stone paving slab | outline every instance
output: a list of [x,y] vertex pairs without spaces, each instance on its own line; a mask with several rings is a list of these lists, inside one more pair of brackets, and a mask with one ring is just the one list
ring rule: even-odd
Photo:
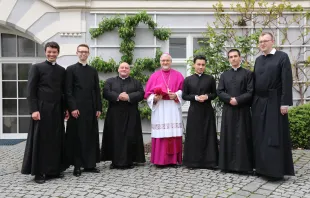
[[56,197],[60,198],[83,197],[97,198],[106,197],[131,197],[135,198],[152,197],[229,197],[234,198],[248,197],[252,198],[275,197],[310,197],[310,151],[306,150],[297,150],[293,151],[293,155],[295,166],[296,176],[292,177],[285,177],[285,181],[275,182],[270,182],[257,176],[241,175],[229,173],[223,173],[218,170],[189,170],[183,167],[175,168],[157,168],[149,163],[127,170],[123,170],[109,169],[110,162],[102,162],[97,165],[102,172],[98,174],[90,173],[82,173],[82,177],[74,177],[72,174],[72,167],[65,172],[65,177],[61,179],[48,180],[45,184],[36,184],[33,180],[33,176],[20,174],[21,165],[24,152],[25,142],[12,146],[0,146],[0,197],[29,197],[33,198],[38,197],[49,198]]

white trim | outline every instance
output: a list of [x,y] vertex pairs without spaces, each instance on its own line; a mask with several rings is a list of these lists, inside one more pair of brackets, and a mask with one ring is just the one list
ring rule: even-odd
[[27,82],[29,80],[2,80],[2,82]]
[[[193,53],[194,55],[193,50],[194,52],[193,48],[194,42],[193,43],[194,38],[190,33],[186,38],[186,52],[187,60],[192,57],[193,57]],[[186,64],[186,76],[190,76],[191,75],[190,70],[191,66],[188,64]]]
[[[157,22],[157,16],[155,13],[154,16],[153,20],[156,24]],[[157,45],[157,39],[154,35],[154,43],[153,43],[156,47]],[[157,49],[154,49],[154,58],[156,58],[156,53]]]
[[[167,28],[172,29],[182,29],[189,30],[194,29],[203,30],[207,29],[207,26],[170,26]],[[272,26],[269,28],[268,26],[268,29],[274,29],[272,28],[281,29],[286,29],[284,28],[293,29],[300,29],[300,26],[284,26],[278,25],[280,26]],[[233,26],[232,29],[251,29],[255,26],[241,26],[243,27],[237,26]],[[212,25],[210,25],[210,27],[218,29],[223,29],[228,27],[224,27],[220,26],[216,27]],[[148,27],[138,26],[137,25],[136,29],[148,29]],[[258,25],[254,27],[257,28],[264,28],[264,26],[262,26]],[[89,28],[99,28],[99,26],[95,25],[96,26],[92,26]],[[310,28],[310,25],[305,25],[304,28]],[[158,29],[160,29],[160,27],[155,28]]]
[[46,60],[46,58],[44,57],[0,57],[0,62],[7,63],[17,63],[17,62],[21,64],[24,63],[28,63],[33,64],[37,62],[42,62]]
[[0,138],[3,139],[27,139],[27,135],[29,134],[26,133],[3,133]]
[[[90,45],[90,48],[120,48],[120,45]],[[136,45],[135,48],[159,48],[162,46],[158,45]]]
[[[302,100],[302,98],[293,98],[293,101],[298,101]],[[310,98],[303,98],[303,100],[310,101]]]
[[[237,15],[239,14],[240,16],[240,12],[193,12],[171,12],[153,11],[148,11],[147,14],[152,14],[175,15],[206,15],[223,14],[229,14],[233,15],[233,14]],[[140,12],[128,11],[91,11],[90,14],[136,14]],[[283,14],[305,14],[308,12],[283,12]],[[252,14],[256,14],[259,12],[252,12]],[[267,11],[266,14],[269,14]]]
[[[17,121],[16,125],[17,129],[17,133],[19,134],[19,116],[18,118],[19,114],[19,98],[18,100],[19,92],[18,86],[19,84],[17,80],[16,83],[16,106],[17,110],[16,108],[17,117]],[[16,78],[18,81],[19,76],[18,78],[18,64],[16,64]]]
[[31,117],[30,114],[28,115],[2,115],[2,117],[23,117],[21,118],[27,117]]
[[[94,18],[94,22],[95,24],[93,25],[97,26],[97,14],[95,14]],[[97,56],[98,52],[97,51],[97,47],[95,49],[95,58]],[[97,46],[97,42],[97,38],[95,38],[95,46]],[[90,47],[91,47],[91,46],[90,45]]]

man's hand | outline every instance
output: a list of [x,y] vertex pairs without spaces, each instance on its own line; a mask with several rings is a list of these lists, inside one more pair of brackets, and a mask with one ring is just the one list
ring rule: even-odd
[[101,114],[101,112],[99,111],[96,112],[96,117],[99,118]]
[[232,97],[230,100],[230,104],[234,106],[238,105],[237,100],[236,101],[235,97]]
[[35,111],[37,112],[33,112],[32,115],[32,119],[35,120],[40,120],[40,115],[39,111]]
[[177,96],[175,93],[171,92],[168,93],[170,100],[174,100],[178,97]]
[[79,110],[75,110],[71,112],[71,114],[74,118],[78,118],[80,114]]
[[129,99],[129,97],[127,93],[126,92],[122,92],[119,96],[119,100],[124,101],[128,101]]
[[154,103],[156,103],[160,100],[162,99],[162,95],[155,95],[154,98]]
[[284,106],[281,106],[280,109],[281,114],[284,115],[288,113],[288,107]]
[[66,110],[65,115],[65,120],[68,120],[70,116],[69,112],[67,111],[69,110]]
[[206,101],[208,99],[208,95],[206,94],[204,95],[200,95],[199,97],[201,100]]

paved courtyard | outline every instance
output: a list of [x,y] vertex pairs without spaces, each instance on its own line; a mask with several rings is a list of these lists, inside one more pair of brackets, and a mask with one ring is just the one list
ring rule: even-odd
[[187,197],[254,197],[258,198],[265,197],[310,197],[310,151],[300,150],[294,151],[294,157],[296,177],[286,177],[285,181],[277,182],[269,182],[259,177],[225,173],[219,171],[203,170],[189,170],[183,167],[159,169],[147,163],[143,166],[128,170],[121,170],[109,169],[110,162],[97,164],[101,171],[101,174],[85,173],[79,178],[72,176],[72,168],[66,171],[63,179],[50,180],[41,185],[35,183],[32,176],[20,174],[21,165],[25,144],[24,142],[14,146],[0,146],[0,197],[97,197]]

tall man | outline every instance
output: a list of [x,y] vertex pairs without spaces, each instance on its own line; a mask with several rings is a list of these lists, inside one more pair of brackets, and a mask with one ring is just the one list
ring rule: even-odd
[[151,120],[151,125],[152,129],[151,134],[152,140],[151,163],[158,165],[176,165],[182,163],[182,136],[183,132],[182,119],[182,87],[184,79],[181,73],[171,68],[172,59],[170,55],[164,52],[160,59],[161,69],[152,74],[146,86],[146,92],[144,96],[147,100],[149,106],[152,111]]
[[218,149],[216,128],[214,110],[210,102],[216,98],[216,80],[210,75],[204,74],[206,66],[206,58],[201,55],[194,57],[194,64],[195,74],[185,78],[183,88],[183,92],[182,96],[184,100],[190,101],[190,106],[188,112],[185,141],[184,152],[184,159],[183,164],[190,169],[199,168],[209,168],[213,169],[217,167],[218,163]]
[[79,62],[68,67],[66,71],[66,97],[69,111],[71,115],[67,123],[66,140],[67,165],[74,165],[74,169],[73,173],[76,177],[81,175],[81,167],[83,167],[85,172],[92,172],[99,173],[100,171],[96,167],[96,162],[100,162],[99,132],[97,120],[101,114],[102,108],[99,84],[98,74],[95,68],[92,67],[87,64],[87,59],[89,55],[89,47],[85,44],[81,44],[77,47],[77,51],[76,53],[79,59]]
[[266,176],[276,180],[282,179],[284,175],[294,175],[294,170],[292,157],[288,118],[288,106],[292,105],[292,74],[290,61],[288,55],[282,51],[278,51],[273,48],[274,38],[271,33],[262,33],[259,39],[259,47],[263,54],[256,59],[254,69],[254,88],[255,92],[253,100],[252,109],[254,148],[255,163],[256,173]]
[[25,151],[21,173],[35,175],[35,182],[41,184],[45,182],[46,178],[57,177],[61,177],[63,176],[62,172],[64,167],[64,137],[65,133],[64,128],[64,120],[65,116],[64,103],[64,91],[65,69],[56,63],[59,52],[59,45],[55,42],[48,42],[45,46],[45,53],[47,60],[44,62],[33,65],[30,70],[29,73],[27,89],[28,97],[28,102],[31,115],[31,121]]
[[221,129],[220,145],[219,168],[224,171],[236,171],[246,173],[253,171],[252,152],[252,140],[251,117],[250,106],[252,101],[253,89],[253,76],[252,72],[240,66],[241,60],[240,51],[236,49],[231,49],[228,53],[228,58],[232,68],[221,75],[217,91],[220,100],[224,102],[222,114]]
[[109,105],[105,121],[103,134],[101,159],[104,161],[112,161],[111,168],[118,168],[120,169],[133,168],[134,163],[145,163],[144,147],[143,143],[141,122],[140,115],[138,108],[138,103],[143,100],[144,92],[142,85],[139,81],[129,76],[130,72],[130,66],[125,62],[120,64],[119,69],[118,67],[119,76],[108,79],[105,83],[103,91],[103,97],[109,101]]

